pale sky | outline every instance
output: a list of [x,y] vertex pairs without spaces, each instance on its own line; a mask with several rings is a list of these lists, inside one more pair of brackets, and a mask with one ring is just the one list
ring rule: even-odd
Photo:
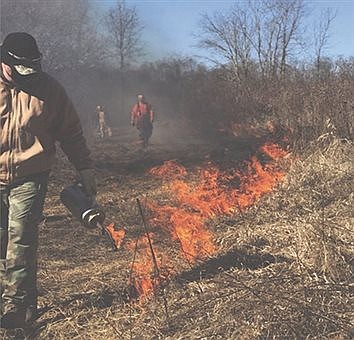
[[[207,56],[207,52],[196,47],[198,40],[195,36],[198,32],[198,25],[202,13],[206,13],[211,14],[216,11],[226,11],[231,8],[235,1],[224,0],[220,1],[203,1],[195,0],[187,1],[179,0],[175,1],[165,0],[126,0],[127,6],[135,6],[142,21],[145,27],[143,37],[148,53],[147,57],[151,59],[155,59],[174,54],[194,56],[203,55]],[[331,36],[326,54],[330,56],[337,56],[342,55],[346,57],[354,56],[354,0],[344,0],[334,1],[317,0],[315,1],[307,1],[307,5],[314,10],[307,20],[307,25],[312,26],[322,9],[327,7],[337,10],[337,16],[332,24],[330,32]],[[115,0],[92,0],[102,9],[106,9],[114,4]]]

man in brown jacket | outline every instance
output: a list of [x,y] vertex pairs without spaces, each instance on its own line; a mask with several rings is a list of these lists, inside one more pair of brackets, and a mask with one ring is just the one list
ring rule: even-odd
[[58,141],[71,162],[78,171],[85,189],[89,195],[96,195],[96,187],[91,162],[79,119],[74,107],[63,88],[57,81],[41,70],[41,56],[34,38],[26,33],[19,32],[8,34],[1,46],[0,109],[0,213],[1,217],[0,236],[1,328],[22,328],[35,317],[37,310],[37,299],[36,278],[37,274],[36,257],[38,238],[38,224],[41,218],[46,191],[48,175],[55,157],[55,142]]

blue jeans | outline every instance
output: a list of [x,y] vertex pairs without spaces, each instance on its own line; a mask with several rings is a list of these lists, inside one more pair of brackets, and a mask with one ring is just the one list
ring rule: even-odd
[[0,274],[1,296],[1,305],[4,313],[8,310],[15,308],[24,308],[37,304],[37,290],[36,285],[37,269],[38,225],[42,217],[43,205],[47,189],[48,173],[41,173],[21,180],[7,186],[0,187],[0,201],[1,207],[0,214],[1,218],[0,233]]

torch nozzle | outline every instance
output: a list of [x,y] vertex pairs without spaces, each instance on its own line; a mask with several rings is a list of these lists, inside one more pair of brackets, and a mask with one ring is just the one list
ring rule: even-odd
[[60,196],[63,203],[74,216],[86,227],[91,229],[97,227],[101,229],[103,234],[108,238],[113,250],[115,251],[119,249],[118,248],[111,233],[103,224],[105,218],[105,214],[103,210],[99,207],[94,199],[85,192],[84,192],[80,183],[77,183],[68,187],[67,187],[62,191]]
[[101,229],[103,235],[105,235],[109,241],[112,247],[113,251],[117,251],[118,249],[118,248],[111,234],[108,229],[101,224],[102,223],[97,222],[96,225],[98,227]]

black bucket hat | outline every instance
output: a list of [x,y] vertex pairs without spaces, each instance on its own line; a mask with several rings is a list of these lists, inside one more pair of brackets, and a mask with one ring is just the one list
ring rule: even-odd
[[38,48],[36,41],[33,36],[27,33],[23,32],[15,32],[7,35],[0,47],[1,55],[1,61],[10,66],[13,66],[18,73],[23,76],[28,75],[39,72],[41,69],[41,60],[42,56]]

